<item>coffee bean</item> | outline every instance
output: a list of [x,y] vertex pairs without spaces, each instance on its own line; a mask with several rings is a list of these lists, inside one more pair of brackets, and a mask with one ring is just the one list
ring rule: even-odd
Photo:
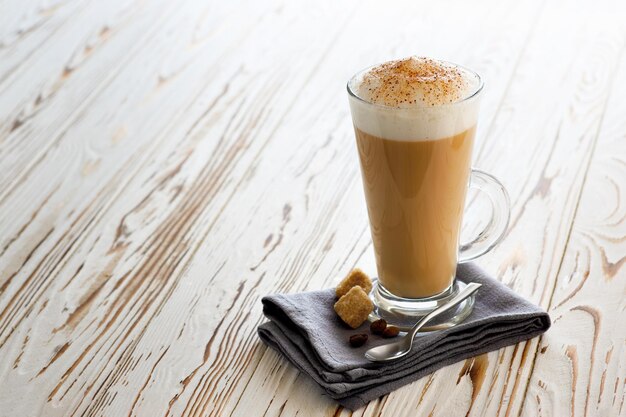
[[356,335],[352,335],[349,339],[349,342],[351,346],[356,348],[362,346],[366,343],[368,339],[368,335],[366,334],[354,334]]
[[379,334],[379,335],[383,333],[387,326],[387,322],[383,319],[379,319],[371,323],[370,328],[370,330],[372,334]]
[[387,326],[383,332],[382,335],[384,338],[389,338],[396,337],[399,333],[399,328],[395,326]]

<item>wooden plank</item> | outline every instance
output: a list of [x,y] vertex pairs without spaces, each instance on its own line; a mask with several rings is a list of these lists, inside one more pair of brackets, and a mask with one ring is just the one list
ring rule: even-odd
[[611,90],[609,103],[598,134],[598,138],[565,254],[559,272],[555,291],[550,301],[550,313],[554,322],[553,329],[542,337],[522,412],[522,416],[623,416],[626,411],[626,330],[625,321],[626,269],[626,205],[623,198],[626,193],[626,127],[624,97],[626,93],[626,57],[623,44],[617,78]]
[[[0,201],[7,199],[14,188],[22,183],[24,179],[52,147],[59,146],[59,139],[73,122],[83,113],[86,107],[134,55],[159,27],[174,6],[171,2],[131,2],[118,0],[85,5],[74,13],[73,18],[56,30],[45,27],[41,29],[46,38],[37,48],[37,52],[14,64],[12,60],[2,61],[2,68],[12,69],[0,84],[0,170],[4,173],[0,178]],[[16,50],[28,49],[18,44]]]
[[[6,295],[5,302],[14,296],[17,285],[10,286],[11,281],[30,274],[45,253],[39,246],[43,240],[55,241],[59,236],[72,240],[79,236],[65,236],[65,226],[72,225],[80,230],[91,222],[89,215],[98,212],[107,206],[115,194],[108,195],[124,183],[132,172],[117,170],[135,166],[138,160],[149,158],[148,150],[153,149],[163,140],[162,129],[167,129],[196,98],[198,89],[190,80],[206,83],[206,77],[215,61],[235,43],[241,40],[242,36],[232,36],[224,32],[220,35],[201,38],[209,30],[204,25],[220,19],[227,25],[233,20],[248,22],[256,18],[251,9],[248,15],[235,14],[232,8],[225,8],[224,13],[215,13],[209,18],[201,13],[197,19],[197,25],[182,32],[179,27],[187,18],[200,12],[192,6],[181,9],[163,26],[159,36],[155,37],[132,62],[130,66],[108,85],[95,103],[102,103],[102,108],[82,110],[79,115],[80,121],[64,132],[57,144],[50,149],[42,163],[28,175],[28,179],[10,199],[2,202],[0,208],[10,215],[0,218],[2,241],[0,254],[3,258],[0,291]],[[201,46],[212,48],[212,52],[200,57]],[[165,102],[172,106],[168,112],[158,112]],[[167,30],[179,30],[178,38],[171,37]],[[164,50],[162,59],[169,62],[164,64],[154,57]],[[44,128],[46,120],[36,120],[35,124]],[[190,66],[191,62],[199,58],[202,65]],[[67,223],[56,223],[59,218],[67,218]],[[189,44],[199,47],[184,49]],[[30,261],[28,267],[21,264]]]
[[[46,392],[48,397],[41,406],[51,415],[65,412],[98,413],[107,407],[111,392],[108,384],[118,384],[138,367],[139,372],[149,372],[132,381],[139,395],[146,391],[140,388],[155,363],[135,364],[134,359],[115,355],[134,355],[134,349],[146,332],[145,326],[156,314],[151,308],[169,299],[172,283],[181,278],[171,270],[194,252],[177,239],[181,227],[198,243],[203,242],[195,234],[212,223],[215,213],[200,219],[201,208],[214,209],[228,193],[217,195],[216,175],[221,182],[246,149],[248,162],[256,156],[297,93],[297,89],[280,89],[281,82],[292,79],[295,84],[305,84],[321,51],[305,49],[311,30],[302,32],[301,42],[283,44],[289,53],[276,60],[275,47],[285,40],[282,34],[299,26],[312,29],[318,21],[306,16],[296,20],[257,18],[266,8],[249,8],[249,19],[260,22],[238,46],[243,53],[218,63],[226,71],[207,71],[207,66],[215,67],[215,46],[233,47],[224,41],[241,42],[243,37],[210,38],[211,42],[201,43],[187,56],[188,48],[165,45],[169,49],[183,51],[173,62],[186,64],[161,89],[163,95],[150,106],[137,110],[131,105],[116,109],[120,116],[145,121],[147,114],[158,114],[154,111],[166,103],[176,109],[176,100],[187,100],[199,89],[191,80],[210,82],[201,95],[185,108],[186,116],[159,138],[161,146],[153,149],[159,155],[145,154],[146,147],[140,147],[124,164],[117,160],[127,148],[111,152],[107,133],[97,140],[103,165],[114,172],[96,170],[86,178],[97,178],[84,183],[82,170],[73,168],[56,190],[52,187],[52,199],[66,200],[75,192],[85,204],[70,201],[56,213],[56,203],[46,203],[40,211],[68,221],[56,223],[64,233],[43,234],[44,257],[36,250],[26,261],[13,283],[8,284],[2,298],[10,304],[3,311],[3,353],[9,368],[17,362],[17,370],[7,369],[14,381],[22,379],[23,383],[1,388],[6,401],[35,392]],[[158,337],[148,331],[147,348],[159,350],[186,327],[179,306],[190,305],[183,299],[169,305],[176,310],[168,312],[167,321],[173,321],[179,326],[169,334],[160,325],[156,327]],[[266,138],[252,141],[252,128],[270,116],[260,102],[272,106],[276,93],[289,94],[279,101],[282,107],[265,127],[254,129],[254,138]],[[4,259],[13,259],[18,250],[30,244],[33,238],[23,235],[13,242]],[[133,136],[147,143],[163,125],[138,130]],[[190,7],[173,20],[172,26],[199,14],[198,10]],[[191,25],[187,38],[180,33],[176,44],[198,39],[198,27]],[[141,399],[123,398],[114,405],[131,408],[146,403]],[[188,337],[172,354],[191,359],[184,351],[194,344]],[[172,384],[172,397],[177,392],[180,379],[160,380],[157,390]],[[163,351],[138,353],[136,357],[150,360],[160,358]],[[150,166],[135,177],[132,168],[142,161]],[[93,119],[85,118],[75,129],[94,126]],[[297,66],[292,65],[291,52],[302,54]],[[136,60],[153,57],[155,50],[148,50]],[[160,396],[159,407],[168,408],[167,398]],[[43,318],[50,325],[42,329],[35,325]],[[276,62],[283,64],[278,74],[273,67]],[[272,34],[260,43],[259,34]],[[206,269],[199,282],[206,284]],[[26,196],[33,195],[24,187],[20,187]],[[207,332],[203,332],[191,336],[204,338]],[[113,96],[103,102],[116,103]],[[146,94],[134,93],[145,101]],[[16,407],[35,406],[10,403]],[[145,322],[139,327],[136,322],[143,318]],[[154,262],[166,262],[160,268]],[[140,333],[128,336],[136,328]],[[255,57],[252,65],[246,60]],[[123,197],[118,194],[129,188]]]
[[61,0],[53,1],[34,1],[8,0],[0,3],[0,81],[6,81],[9,75],[14,73],[26,60],[50,39],[50,35],[65,25],[70,17],[75,17],[78,12],[88,4],[85,0],[65,1]]

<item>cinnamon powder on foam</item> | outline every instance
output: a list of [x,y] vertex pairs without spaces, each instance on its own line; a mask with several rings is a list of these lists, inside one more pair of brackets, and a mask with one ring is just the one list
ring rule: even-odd
[[468,86],[468,82],[459,69],[443,62],[421,57],[410,57],[405,59],[387,62],[371,69],[363,75],[360,85],[359,91],[361,98],[379,104],[395,107],[432,106],[455,102],[461,100]]

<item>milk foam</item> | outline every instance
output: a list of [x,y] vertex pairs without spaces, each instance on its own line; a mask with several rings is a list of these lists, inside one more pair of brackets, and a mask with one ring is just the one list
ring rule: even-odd
[[397,61],[391,61],[365,70],[356,75],[350,80],[348,87],[351,92],[350,100],[353,122],[358,129],[372,135],[388,139],[410,141],[443,139],[456,135],[476,125],[478,110],[478,92],[482,86],[480,78],[470,70],[442,61],[416,57],[411,57]]

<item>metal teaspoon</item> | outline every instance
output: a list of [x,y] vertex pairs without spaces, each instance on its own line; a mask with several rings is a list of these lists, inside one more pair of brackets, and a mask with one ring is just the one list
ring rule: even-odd
[[429,313],[419,321],[403,336],[391,343],[372,348],[365,352],[365,356],[368,360],[376,362],[384,362],[398,359],[406,355],[411,351],[415,335],[424,325],[434,318],[447,311],[460,303],[476,292],[481,286],[481,284],[475,283],[470,283],[447,303]]

